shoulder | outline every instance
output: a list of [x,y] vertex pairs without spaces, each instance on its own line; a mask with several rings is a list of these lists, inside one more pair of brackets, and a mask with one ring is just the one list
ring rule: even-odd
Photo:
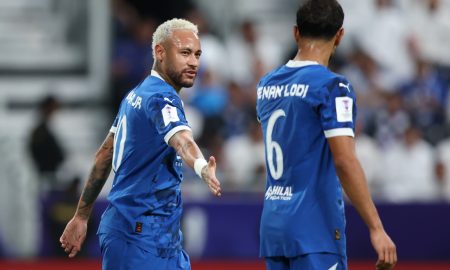
[[322,72],[322,83],[323,87],[322,88],[326,90],[330,93],[333,92],[338,92],[343,94],[341,95],[353,95],[354,93],[353,87],[349,80],[344,76],[340,74],[327,70],[323,71]]
[[168,84],[160,79],[153,76],[149,76],[137,89],[138,92],[150,106],[157,104],[169,104],[176,105],[181,104],[181,100],[173,87]]
[[349,82],[346,77],[340,74],[331,71],[327,68],[323,66],[316,66],[319,67],[314,72],[316,73],[317,79],[322,85],[326,86],[330,86],[339,85],[339,83],[343,83],[348,84]]

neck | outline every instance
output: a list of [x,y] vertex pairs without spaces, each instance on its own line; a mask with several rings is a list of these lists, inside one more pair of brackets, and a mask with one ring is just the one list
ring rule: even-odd
[[152,68],[154,70],[161,76],[164,80],[165,81],[169,84],[175,89],[177,93],[179,93],[182,87],[176,84],[175,83],[167,74],[167,73],[163,71],[162,67],[157,63],[155,63]]
[[329,66],[329,60],[334,50],[334,42],[329,41],[313,40],[306,40],[304,41],[300,41],[298,44],[299,49],[294,59],[298,61],[315,61],[324,66]]

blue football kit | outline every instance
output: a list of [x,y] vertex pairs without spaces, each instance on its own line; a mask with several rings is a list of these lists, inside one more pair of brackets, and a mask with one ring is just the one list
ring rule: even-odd
[[349,82],[342,76],[329,71],[327,67],[311,61],[291,61],[276,69],[263,77],[257,87],[257,115],[262,127],[266,152],[267,179],[260,228],[260,255],[267,258],[268,269],[297,269],[294,265],[305,265],[301,269],[346,269],[346,247],[344,206],[342,190],[338,179],[327,139],[336,136],[354,136],[354,129],[356,113],[356,103],[355,94]]
[[182,161],[173,148],[168,145],[168,141],[176,132],[190,129],[185,116],[182,103],[174,88],[164,81],[157,72],[153,72],[135,88],[129,92],[120,105],[119,111],[110,131],[114,133],[114,150],[112,164],[115,175],[111,191],[108,196],[109,205],[102,216],[98,231],[103,257],[103,269],[190,269],[189,259],[182,248],[182,234],[180,230],[180,222],[182,211],[182,202],[180,186],[183,179],[182,170]]

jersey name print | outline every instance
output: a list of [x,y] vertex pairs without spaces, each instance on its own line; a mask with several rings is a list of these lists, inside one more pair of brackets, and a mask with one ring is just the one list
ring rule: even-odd
[[115,132],[114,141],[113,166],[115,174],[112,188],[108,197],[110,204],[102,217],[102,221],[97,233],[107,233],[116,232],[129,241],[146,250],[150,247],[155,254],[164,254],[168,256],[181,250],[181,243],[182,237],[180,229],[181,207],[182,203],[180,185],[183,179],[182,174],[182,161],[173,148],[167,145],[169,140],[176,132],[185,129],[190,129],[186,119],[181,100],[173,88],[158,76],[154,76],[152,70],[152,76],[148,76],[143,82],[130,92],[122,102],[116,118],[111,128],[111,132]]
[[298,97],[305,98],[306,95],[308,91],[309,85],[299,84],[287,84],[285,85],[273,85],[262,87],[258,87],[257,92],[257,98],[260,99],[272,99],[284,97]]
[[[292,257],[309,253],[323,252],[339,254],[345,254],[345,237],[335,238],[335,231],[345,231],[344,207],[342,193],[328,144],[326,139],[335,136],[354,136],[354,126],[356,114],[355,94],[350,83],[343,77],[316,63],[291,61],[286,65],[282,66],[263,77],[257,87],[257,116],[262,125],[266,154],[267,177],[260,231],[261,241],[260,252],[261,256],[281,256]],[[323,211],[316,211],[318,207]]]

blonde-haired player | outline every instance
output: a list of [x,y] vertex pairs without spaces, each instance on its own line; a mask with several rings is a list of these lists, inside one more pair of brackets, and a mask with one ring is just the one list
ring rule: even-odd
[[216,164],[213,156],[206,161],[194,140],[184,112],[182,103],[178,94],[182,87],[191,87],[197,74],[201,52],[197,27],[188,21],[180,19],[172,19],[161,24],[154,33],[152,46],[154,59],[154,65],[150,75],[131,91],[123,100],[116,118],[103,144],[97,152],[95,162],[86,185],[82,193],[75,215],[68,224],[60,239],[62,246],[70,257],[74,257],[80,249],[86,235],[87,223],[95,201],[109,174],[112,166],[115,173],[113,185],[108,198],[110,203],[102,217],[98,230],[103,258],[103,269],[112,270],[131,269],[135,270],[146,269],[170,270],[177,269],[190,269],[189,258],[182,248],[182,235],[180,229],[180,223],[182,208],[180,185],[183,178],[181,173],[182,159],[206,182],[213,194],[220,196],[220,184],[215,175]]

